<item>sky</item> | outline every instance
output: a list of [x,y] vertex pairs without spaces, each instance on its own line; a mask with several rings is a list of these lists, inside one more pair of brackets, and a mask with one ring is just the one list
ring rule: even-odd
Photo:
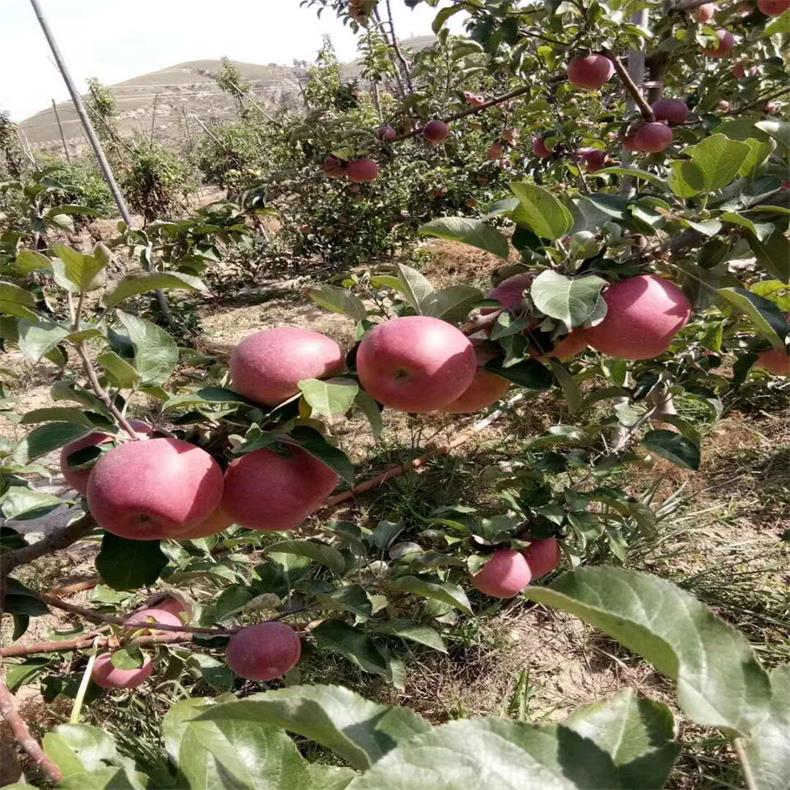
[[[39,0],[75,81],[82,91],[88,78],[95,77],[107,85],[185,61],[217,58],[226,55],[234,60],[263,64],[274,63],[290,65],[294,59],[312,61],[325,34],[330,36],[342,62],[355,59],[355,36],[327,9],[319,20],[315,8],[301,8],[299,0]],[[0,110],[9,112],[13,120],[20,121],[48,106],[52,98],[59,102],[69,97],[28,0],[0,0]],[[428,34],[435,11],[421,4],[411,11],[401,0],[392,3],[399,38]]]

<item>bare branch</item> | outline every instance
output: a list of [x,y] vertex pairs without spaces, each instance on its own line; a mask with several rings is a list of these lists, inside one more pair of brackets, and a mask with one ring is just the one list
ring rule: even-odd
[[[75,650],[90,648],[94,643],[100,648],[113,645],[118,642],[114,637],[89,635],[66,640],[57,640],[15,645],[0,648],[0,658],[19,657],[36,654],[69,652]],[[179,643],[189,642],[193,640],[193,635],[185,633],[160,633],[136,638],[134,644],[144,647],[160,644]]]
[[644,118],[649,121],[654,121],[655,117],[652,109],[642,94],[640,90],[633,81],[630,75],[620,59],[614,53],[609,50],[603,50],[603,52],[611,61],[616,71],[624,86],[634,100]]

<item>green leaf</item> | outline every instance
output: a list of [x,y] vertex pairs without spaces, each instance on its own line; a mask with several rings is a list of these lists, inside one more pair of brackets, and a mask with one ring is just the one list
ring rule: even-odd
[[191,393],[186,393],[169,398],[162,406],[163,411],[181,407],[208,406],[215,404],[228,404],[251,405],[242,396],[230,390],[217,387],[206,387]]
[[536,726],[521,722],[497,719],[454,720],[417,736],[394,749],[349,785],[349,790],[383,790],[388,787],[403,790],[457,790],[461,788],[495,788],[499,790],[595,790],[620,788],[619,772],[611,757],[592,741],[561,725]]
[[298,386],[304,400],[310,407],[313,416],[331,418],[345,414],[351,409],[359,390],[359,386],[355,380],[340,377],[326,380],[314,379],[305,379],[298,382]]
[[42,320],[34,322],[22,318],[18,323],[19,335],[19,347],[24,357],[30,361],[36,363],[60,343],[69,334],[69,330],[50,321]]
[[6,663],[6,680],[9,690],[14,693],[23,686],[31,683],[49,667],[52,658],[44,657],[32,657],[27,659],[22,663],[16,664]]
[[510,189],[519,200],[519,207],[512,213],[512,218],[516,224],[529,228],[538,236],[553,241],[567,234],[573,226],[573,217],[569,209],[550,192],[536,185],[523,182],[510,184]]
[[537,276],[532,283],[530,291],[535,306],[543,313],[564,323],[569,330],[578,327],[594,315],[598,317],[606,314],[601,293],[606,283],[602,278],[592,275],[570,278],[550,270],[546,270]]
[[143,274],[125,276],[114,288],[103,296],[102,301],[103,305],[108,308],[114,307],[129,297],[158,290],[178,289],[205,292],[207,287],[198,277],[177,272],[152,272]]
[[407,620],[391,620],[391,621],[371,625],[372,629],[379,633],[395,636],[405,640],[421,644],[443,653],[447,653],[447,649],[441,636],[434,628]]
[[105,374],[108,380],[112,386],[122,389],[131,389],[135,387],[140,383],[141,379],[140,375],[134,367],[113,351],[107,350],[96,357],[96,362],[104,368]]
[[111,735],[102,728],[77,724],[61,724],[45,735],[42,745],[46,754],[60,769],[66,777],[76,774],[93,771],[105,767],[106,762],[114,761],[117,756],[116,745]]
[[675,161],[671,163],[670,187],[679,197],[690,197],[703,192],[710,192],[720,189],[728,184],[738,175],[738,171],[751,152],[749,145],[729,138],[723,134],[717,133],[702,140],[699,144],[687,147],[683,152],[690,157],[690,161]]
[[338,474],[341,479],[350,484],[354,483],[354,467],[346,455],[339,449],[328,443],[322,435],[313,429],[304,427],[297,427],[290,434],[303,450],[329,466]]
[[308,763],[308,769],[312,783],[310,790],[345,790],[350,782],[356,777],[357,773],[352,769],[344,767],[326,765],[319,763]]
[[6,282],[0,282],[0,313],[30,320],[37,321],[37,316],[33,309],[35,306],[35,300],[32,294],[28,291],[16,285]]
[[[19,423],[23,425],[54,421],[63,422],[72,422],[79,423],[88,427],[95,427],[95,424],[85,411],[71,407],[49,407],[33,410],[24,414]],[[98,420],[100,419],[98,415],[92,415]]]
[[7,591],[5,597],[5,605],[4,612],[16,615],[23,615],[27,617],[35,617],[48,614],[50,609],[38,598],[34,594],[30,589],[13,578],[9,578],[7,584]]
[[52,263],[54,278],[57,284],[71,293],[87,292],[103,287],[106,279],[105,269],[110,260],[109,250],[100,243],[95,246],[92,255],[87,255],[76,251],[62,243],[54,243],[51,248],[53,252],[57,257]]
[[477,288],[466,285],[457,285],[432,292],[421,304],[422,314],[442,319],[451,323],[464,320],[472,309],[483,299],[483,293]]
[[144,385],[160,385],[165,383],[172,373],[178,361],[178,346],[169,334],[151,322],[119,310],[118,317],[126,330],[135,352],[135,366]]
[[509,257],[509,243],[505,236],[486,222],[481,220],[464,217],[446,217],[437,219],[422,225],[418,231],[419,235],[434,237],[466,244],[480,249],[504,259]]
[[242,700],[213,706],[201,712],[198,718],[202,720],[245,720],[260,725],[279,727],[298,734],[331,750],[357,769],[365,769],[374,763],[399,743],[430,729],[430,725],[418,715],[407,709],[372,702],[349,690],[338,686],[311,685],[297,686],[252,695]]
[[642,443],[652,452],[679,466],[698,471],[701,461],[699,444],[695,443],[678,433],[668,430],[661,429],[649,431],[642,439]]
[[557,361],[552,359],[549,363],[551,369],[558,381],[563,392],[570,415],[574,415],[580,410],[582,402],[582,393],[579,385],[573,376],[564,365]]
[[28,249],[22,249],[17,255],[14,266],[18,274],[27,275],[41,270],[52,271],[52,262],[44,254]]
[[746,290],[737,287],[719,288],[716,292],[726,301],[740,312],[748,316],[758,333],[766,339],[776,348],[782,348],[784,344],[784,339],[790,331],[790,326],[782,313],[772,302]]
[[790,242],[782,230],[776,228],[767,239],[760,239],[757,233],[753,235],[747,233],[747,240],[759,263],[771,274],[785,284],[790,283]]
[[103,537],[100,551],[95,560],[96,568],[104,583],[116,590],[133,590],[154,583],[169,561],[160,548],[159,541],[129,540],[106,532]]
[[766,134],[773,139],[786,150],[790,150],[790,122],[779,120],[763,120],[755,123],[754,126]]
[[472,615],[472,610],[465,592],[460,586],[449,582],[444,582],[437,579],[427,579],[423,577],[411,576],[401,576],[392,580],[390,586],[395,589],[433,600],[438,600],[451,606],[468,615]]
[[225,663],[205,654],[195,653],[189,653],[188,663],[195,665],[197,670],[205,683],[219,693],[230,692],[234,683],[234,674]]
[[753,729],[750,736],[744,743],[746,763],[755,782],[755,786],[761,790],[787,790],[790,773],[790,740],[787,736],[790,731],[790,707],[788,703],[790,696],[790,665],[785,664],[774,668],[770,673],[771,701],[768,717]]
[[495,358],[485,363],[485,369],[503,377],[527,389],[542,390],[550,389],[554,384],[554,379],[550,370],[542,364],[533,359],[528,359],[511,366],[503,367],[501,358]]
[[402,264],[396,264],[396,268],[399,282],[403,293],[408,303],[418,314],[422,313],[421,303],[433,292],[433,287],[427,279],[418,271]]
[[528,598],[573,614],[604,632],[651,663],[657,671],[677,681],[679,705],[687,716],[700,725],[747,733],[767,716],[770,694],[768,676],[756,660],[748,643],[741,633],[715,616],[708,608],[672,583],[645,573],[613,567],[581,568],[564,574],[548,587],[528,586],[524,593]]
[[619,772],[623,787],[645,790],[659,790],[664,787],[680,750],[679,745],[675,743],[675,722],[671,710],[663,703],[639,697],[633,689],[626,689],[611,699],[578,709],[565,721],[564,725],[595,744],[610,755]]
[[265,552],[286,553],[306,557],[327,567],[338,575],[342,575],[346,569],[346,562],[341,553],[336,549],[326,544],[310,540],[285,540],[266,545]]
[[790,34],[790,11],[785,10],[779,17],[773,19],[766,24],[762,34],[764,37],[768,37],[779,34],[784,35]]
[[365,672],[387,676],[389,672],[389,666],[387,661],[367,634],[360,630],[340,620],[326,620],[310,632],[315,639],[319,648],[329,650],[337,653],[353,663]]
[[383,422],[379,405],[368,393],[360,388],[355,397],[355,405],[366,417],[370,425],[374,438],[378,439],[382,433],[383,427]]
[[330,311],[346,315],[356,321],[363,321],[367,316],[367,309],[362,301],[347,289],[324,284],[322,284],[308,290],[310,298],[319,305]]
[[15,447],[13,454],[14,460],[21,464],[26,464],[63,446],[89,433],[92,429],[86,425],[72,422],[55,422],[42,425],[32,431]]
[[27,520],[40,518],[56,508],[65,504],[62,499],[49,493],[18,485],[11,485],[0,499],[1,503],[0,508],[7,519]]
[[608,174],[619,175],[644,180],[666,191],[667,185],[666,180],[660,177],[643,170],[634,168],[614,166],[600,169],[596,171],[596,176]]

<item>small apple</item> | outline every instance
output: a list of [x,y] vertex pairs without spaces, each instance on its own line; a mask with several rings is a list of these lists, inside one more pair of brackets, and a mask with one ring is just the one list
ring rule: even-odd
[[444,142],[448,137],[450,133],[450,128],[444,121],[437,119],[433,119],[424,126],[422,133],[425,140],[431,144],[438,144]]
[[150,677],[153,672],[153,664],[149,658],[145,657],[142,666],[127,670],[116,668],[112,663],[112,654],[108,652],[97,656],[91,673],[91,678],[99,687],[107,689],[132,689],[137,687]]
[[790,0],[757,0],[757,8],[765,15],[771,17],[779,17],[790,8]]
[[343,178],[346,174],[346,167],[344,162],[333,155],[329,155],[324,160],[321,166],[322,171],[330,178]]
[[397,138],[397,131],[392,125],[388,124],[381,126],[377,131],[378,138],[386,142],[391,142]]
[[502,159],[505,153],[504,145],[500,142],[495,142],[490,145],[487,154],[487,158],[491,161],[496,161]]
[[561,550],[557,538],[538,539],[530,542],[529,546],[522,553],[528,565],[533,580],[543,577],[557,568],[561,561]]
[[584,164],[586,172],[594,173],[606,166],[608,159],[608,152],[597,148],[581,148],[576,151],[576,160]]
[[379,176],[379,166],[377,162],[368,158],[353,159],[349,161],[346,168],[346,173],[349,180],[355,183],[372,182]]
[[534,154],[540,158],[547,158],[553,156],[554,150],[547,144],[545,136],[534,137],[532,143],[532,149]]
[[693,11],[692,16],[698,23],[703,24],[709,22],[715,14],[717,7],[714,3],[706,3],[699,6]]
[[672,143],[673,133],[667,125],[661,122],[649,122],[640,124],[631,130],[627,136],[629,150],[647,153],[656,153],[664,151]]
[[517,595],[528,585],[532,578],[528,564],[523,555],[518,551],[511,549],[498,549],[479,572],[472,579],[472,583],[475,588],[487,595],[499,598],[511,598]]
[[298,664],[301,656],[301,644],[298,634],[288,625],[274,620],[239,629],[230,639],[226,648],[225,659],[228,666],[234,673],[248,680],[268,681],[283,677]]
[[614,65],[608,57],[598,54],[590,54],[586,56],[577,55],[570,60],[567,67],[567,76],[570,83],[576,87],[589,90],[597,90],[610,80],[614,73]]
[[757,365],[763,368],[774,375],[786,377],[790,376],[790,350],[775,348],[759,352]]
[[478,412],[492,405],[501,399],[510,387],[510,381],[484,368],[485,364],[494,357],[494,354],[478,345],[475,345],[475,352],[478,366],[474,377],[468,388],[454,401],[439,409],[441,413],[462,414],[469,414]]
[[655,102],[652,107],[656,121],[664,121],[671,124],[683,124],[688,120],[689,114],[689,109],[687,103],[681,100],[664,98]]
[[716,45],[704,48],[702,51],[706,56],[714,58],[726,58],[735,46],[735,39],[733,35],[730,31],[723,29],[718,29],[715,33],[716,41]]

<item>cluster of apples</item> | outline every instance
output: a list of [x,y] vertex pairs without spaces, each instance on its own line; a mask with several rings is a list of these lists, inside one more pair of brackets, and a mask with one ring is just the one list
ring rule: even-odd
[[500,598],[512,598],[524,590],[531,581],[541,578],[556,569],[561,561],[561,550],[557,538],[550,538],[532,540],[525,550],[519,551],[512,549],[497,549],[480,571],[472,577],[473,586],[488,596]]
[[[268,681],[283,677],[298,663],[301,657],[301,641],[296,631],[286,624],[275,620],[241,628],[232,635],[226,647],[225,656],[226,663],[234,673],[248,680]],[[90,678],[99,686],[106,689],[132,689],[138,687],[153,674],[154,664],[146,655],[141,666],[131,669],[122,669],[112,665],[112,653],[106,652],[96,657]],[[191,608],[177,597],[167,597],[153,607],[138,611],[125,620],[126,624],[139,626],[138,635],[157,634],[157,625],[182,626],[191,616]],[[168,633],[174,633],[173,629],[168,629]]]

